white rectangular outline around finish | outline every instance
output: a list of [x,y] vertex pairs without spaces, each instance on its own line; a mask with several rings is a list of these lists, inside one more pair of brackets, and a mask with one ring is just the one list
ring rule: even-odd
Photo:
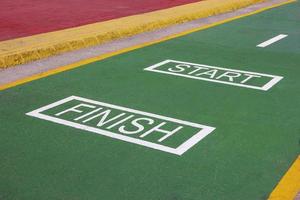
[[[171,75],[180,76],[193,79],[202,80],[213,82],[221,83],[229,85],[254,89],[266,91],[268,90],[281,80],[284,77],[280,76],[272,75],[247,71],[232,69],[220,67],[211,66],[207,65],[193,63],[187,62],[179,61],[168,59],[166,60],[161,62],[153,65],[143,69],[146,71],[150,71],[158,73],[168,74]],[[272,79],[264,85],[260,87],[261,86],[245,85],[247,84],[234,83],[218,80],[201,77],[197,77],[183,74],[166,71],[158,70],[160,69],[154,69],[165,64],[170,63],[170,62],[174,62],[180,64],[186,64],[207,67],[214,69],[229,70],[227,71],[236,72],[247,73],[255,75],[259,75],[267,77],[271,77]]]
[[[56,123],[61,124],[79,129],[95,133],[109,137],[144,146],[159,150],[170,153],[178,155],[182,155],[184,153],[196,144],[213,131],[216,128],[208,126],[190,122],[168,117],[163,116],[151,113],[145,112],[123,107],[101,102],[88,99],[76,96],[71,96],[48,105],[42,107],[30,112],[26,113],[26,115],[49,121]],[[120,110],[129,112],[160,119],[173,122],[184,125],[189,126],[202,129],[186,141],[176,148],[173,148],[139,139],[134,138],[104,130],[73,122],[55,117],[40,113],[42,112],[73,100],[76,100],[97,105],[103,106]]]

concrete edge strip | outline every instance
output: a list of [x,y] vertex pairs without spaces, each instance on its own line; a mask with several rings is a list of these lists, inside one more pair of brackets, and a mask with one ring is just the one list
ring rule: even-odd
[[40,73],[36,74],[8,83],[0,85],[0,91],[33,81],[39,79],[59,73],[79,67],[90,63],[106,59],[117,55],[135,50],[141,48],[155,44],[172,39],[186,35],[194,32],[203,30],[220,25],[225,23],[245,17],[260,13],[261,12],[274,8],[287,4],[295,2],[295,0],[288,0],[288,1],[281,3],[262,8],[255,11],[237,16],[223,20],[210,24],[196,28],[191,29],[186,31],[168,36],[160,39],[147,42],[129,47],[112,52],[104,54],[94,57],[86,59],[70,64],[66,65]]
[[114,40],[135,35],[144,32],[166,27],[173,25],[228,12],[242,8],[265,0],[207,0],[162,10],[106,21],[58,31],[40,34],[32,36],[14,39],[0,42],[0,69],[16,65],[23,64],[40,59],[70,51],[97,45]]
[[268,199],[271,200],[293,200],[296,196],[299,191],[300,193],[300,154],[283,177],[275,188],[270,195]]

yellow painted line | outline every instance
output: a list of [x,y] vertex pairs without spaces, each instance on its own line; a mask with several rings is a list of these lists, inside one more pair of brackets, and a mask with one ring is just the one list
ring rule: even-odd
[[4,68],[15,65],[25,63],[65,52],[84,48],[114,40],[134,35],[140,33],[166,27],[172,25],[227,12],[248,6],[255,3],[263,1],[264,0],[207,0],[166,9],[142,14],[125,17],[108,21],[95,23],[78,27],[26,37],[9,40],[0,42],[0,68]]
[[290,168],[280,181],[273,191],[269,197],[269,200],[294,200],[294,199],[299,191],[300,193],[300,156],[298,156],[298,157],[294,162]]
[[257,10],[249,13],[234,17],[230,18],[201,27],[192,29],[178,34],[174,34],[163,38],[161,39],[148,42],[123,49],[110,53],[105,54],[92,58],[87,59],[71,64],[64,66],[59,67],[55,69],[50,70],[46,72],[41,73],[28,77],[6,84],[0,85],[0,91],[25,83],[38,79],[45,77],[65,71],[72,69],[97,61],[127,52],[144,47],[148,46],[168,40],[189,34],[198,31],[210,28],[219,25],[238,19],[252,15],[277,7],[290,3],[295,2],[295,0],[291,0],[286,2],[274,5]]

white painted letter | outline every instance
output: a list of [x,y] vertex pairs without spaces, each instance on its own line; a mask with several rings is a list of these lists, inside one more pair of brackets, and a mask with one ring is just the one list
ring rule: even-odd
[[225,72],[225,73],[217,77],[216,79],[219,79],[223,77],[228,77],[229,79],[229,81],[233,82],[233,78],[235,78],[241,76],[241,74],[236,72]]
[[125,113],[122,113],[106,121],[105,121],[109,114],[110,114],[111,110],[109,109],[106,110],[91,117],[83,121],[83,123],[85,123],[100,116],[102,116],[97,125],[97,126],[101,127],[102,125],[107,124],[107,123],[112,121],[120,117],[125,115]]
[[254,77],[261,78],[261,76],[248,74],[244,74],[245,76],[249,76],[247,78],[242,81],[241,82],[241,83],[245,83],[249,80]]
[[168,68],[168,71],[174,72],[178,72],[176,73],[181,72],[182,72],[186,69],[183,67],[190,68],[190,65],[182,64],[180,64],[175,66],[176,69]]
[[133,115],[129,115],[129,116],[119,121],[118,121],[115,123],[107,127],[107,129],[110,129],[116,126],[117,125],[122,123],[135,116]]
[[84,118],[96,112],[97,112],[103,108],[99,108],[97,109],[96,109],[90,112],[76,118],[73,120],[78,121],[80,119]]
[[209,69],[209,68],[197,66],[193,66],[195,69],[196,67],[196,69],[188,73],[188,74],[192,74],[202,69]]
[[201,73],[195,75],[195,76],[208,75],[209,75],[212,80],[218,71],[217,69],[212,69],[214,70],[211,70]]
[[55,115],[55,116],[59,116],[65,113],[70,112],[82,113],[84,111],[80,110],[77,110],[77,108],[82,107],[95,108],[97,107],[92,105],[86,104],[81,104],[77,105],[68,109],[63,111],[56,114]]
[[138,130],[131,131],[125,130],[125,126],[124,125],[119,128],[119,131],[124,134],[135,134],[139,132],[144,130],[144,126],[138,123],[138,121],[148,121],[148,124],[153,124],[154,122],[154,120],[149,118],[138,118],[134,120],[130,123],[133,125],[138,128],[136,129]]
[[158,132],[165,133],[166,135],[160,138],[158,141],[161,142],[167,138],[174,134],[178,131],[183,128],[183,126],[179,126],[175,129],[171,131],[161,129],[159,128],[167,123],[165,122],[163,122],[161,123],[144,133],[145,134],[140,135],[141,139],[142,138],[148,135],[153,132]]

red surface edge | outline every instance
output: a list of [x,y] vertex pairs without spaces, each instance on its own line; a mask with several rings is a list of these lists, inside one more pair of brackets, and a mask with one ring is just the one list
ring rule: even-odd
[[1,0],[0,7],[0,41],[22,37],[29,36],[36,34],[54,31],[108,20],[158,10],[200,1],[198,0],[87,0],[9,0]]

